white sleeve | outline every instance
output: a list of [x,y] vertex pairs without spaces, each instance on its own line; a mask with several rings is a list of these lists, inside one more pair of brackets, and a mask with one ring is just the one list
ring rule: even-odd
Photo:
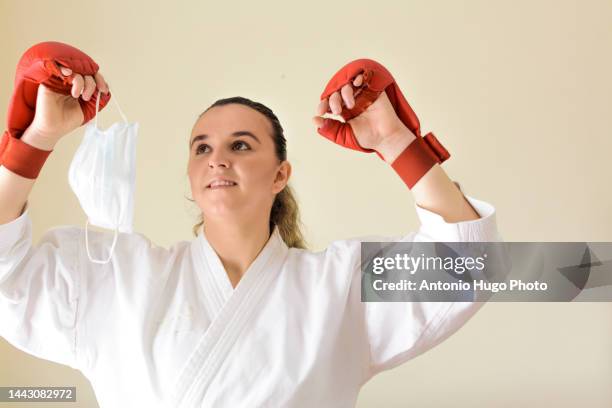
[[77,368],[76,349],[76,314],[79,297],[79,281],[76,267],[78,259],[77,247],[78,233],[77,228],[55,228],[45,233],[36,247],[32,246],[32,227],[27,207],[21,216],[9,223],[0,225],[0,336],[19,349],[35,356]]
[[[470,319],[483,304],[482,302],[362,302],[360,306],[365,320],[365,329],[370,351],[369,378],[379,372],[397,366],[437,345],[456,331]],[[415,208],[422,225],[417,232],[395,239],[382,239],[378,241],[441,242],[490,242],[499,240],[495,218],[495,209],[489,204],[466,196],[466,198],[481,218],[477,220],[453,223],[448,223],[439,215],[419,207]],[[352,290],[360,290],[361,272],[358,266],[354,279],[360,282],[352,284]]]

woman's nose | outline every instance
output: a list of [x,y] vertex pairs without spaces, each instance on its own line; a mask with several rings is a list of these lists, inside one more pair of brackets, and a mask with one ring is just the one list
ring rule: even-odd
[[212,152],[210,156],[209,157],[209,167],[212,168],[223,166],[227,168],[229,167],[229,162],[227,157],[224,153],[217,151],[216,152]]

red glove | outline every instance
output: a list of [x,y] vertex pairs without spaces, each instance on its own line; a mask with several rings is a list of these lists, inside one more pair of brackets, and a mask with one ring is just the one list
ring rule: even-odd
[[[70,95],[72,86],[72,79],[75,74],[94,76],[100,67],[87,55],[81,51],[69,45],[58,42],[44,42],[35,45],[28,49],[20,59],[17,67],[14,85],[14,91],[9,104],[7,119],[7,129],[3,134],[0,143],[0,164],[15,173],[27,178],[33,179],[37,177],[43,164],[50,152],[38,149],[21,141],[20,137],[34,119],[35,113],[37,94],[39,84],[43,84],[54,92],[65,95]],[[88,101],[78,98],[79,103],[84,116],[83,125],[92,119],[96,112],[96,99],[92,98]],[[110,101],[110,93],[106,94],[100,93],[100,111]],[[58,64],[71,69],[73,74],[66,78],[62,75]]]
[[[361,147],[356,138],[348,121],[360,114],[376,101],[380,94],[385,91],[397,115],[407,128],[417,137],[398,157],[391,165],[410,189],[434,164],[443,162],[451,156],[446,149],[442,146],[431,132],[423,138],[421,134],[419,120],[404,97],[391,74],[385,67],[375,61],[368,59],[360,59],[351,62],[339,70],[329,82],[321,95],[321,100],[329,98],[334,92],[339,91],[347,83],[353,87],[355,101],[355,105],[351,110],[344,106],[341,115],[346,123],[333,120],[326,120],[323,126],[318,129],[319,133],[333,142],[348,148],[369,153],[375,152],[382,158],[380,154],[374,150]],[[361,87],[356,87],[351,83],[359,74],[363,74],[363,81]]]

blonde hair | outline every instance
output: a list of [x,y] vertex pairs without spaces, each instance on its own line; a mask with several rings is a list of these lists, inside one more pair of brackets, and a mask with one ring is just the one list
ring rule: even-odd
[[[277,225],[281,236],[288,247],[299,248],[305,249],[307,245],[304,239],[301,229],[301,224],[298,204],[291,187],[287,184],[284,189],[277,194],[275,198],[270,212],[269,225],[271,232]],[[207,111],[216,106],[221,106],[234,103],[247,106],[261,113],[268,118],[272,126],[275,151],[278,160],[283,161],[287,159],[286,142],[283,129],[278,119],[271,109],[262,104],[243,97],[232,97],[218,100],[203,112],[200,117]],[[205,223],[202,217],[199,222],[193,227],[194,236],[196,236],[200,228]]]

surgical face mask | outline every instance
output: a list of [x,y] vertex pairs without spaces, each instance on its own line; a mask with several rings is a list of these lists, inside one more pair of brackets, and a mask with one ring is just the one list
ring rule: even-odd
[[[105,130],[98,129],[99,93],[97,93],[95,122],[86,126],[84,138],[73,159],[69,171],[69,183],[87,216],[85,232],[87,254],[91,262],[102,264],[108,263],[113,255],[119,232],[133,233],[133,223],[135,179],[135,156],[136,142],[139,123],[129,123],[119,106],[113,93],[112,98],[123,120],[114,124]],[[94,259],[90,254],[88,234],[89,224],[115,231],[107,260]]]

